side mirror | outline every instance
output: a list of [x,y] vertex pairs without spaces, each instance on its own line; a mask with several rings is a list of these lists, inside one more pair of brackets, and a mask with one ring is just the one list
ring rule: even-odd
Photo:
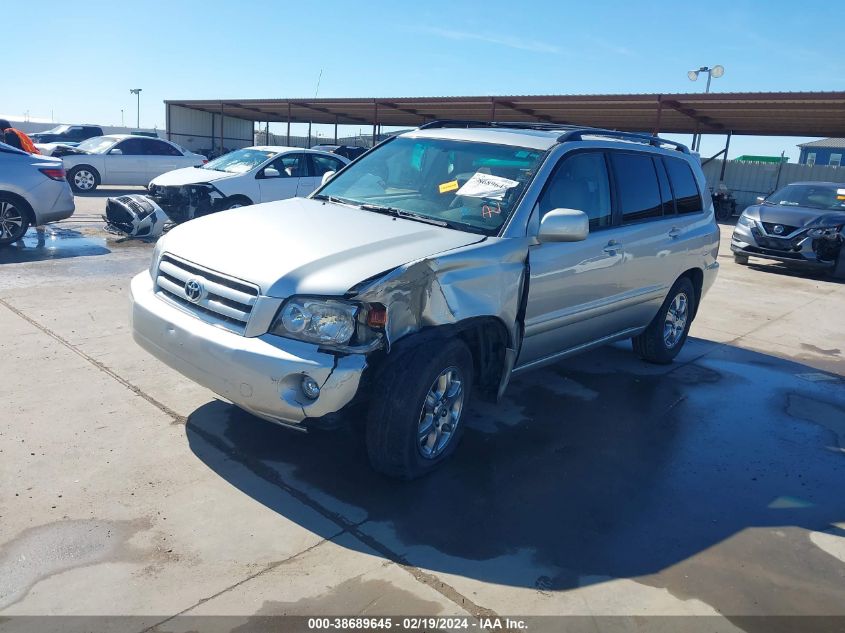
[[276,178],[280,177],[280,172],[276,168],[268,167],[263,170],[263,178]]
[[108,153],[111,155],[122,155],[123,153],[121,149],[117,148],[112,148]]
[[589,233],[589,218],[583,211],[572,209],[559,208],[547,212],[542,219],[537,237],[540,242],[572,242],[585,240]]
[[335,171],[328,171],[323,174],[321,182],[321,186],[326,184],[336,173]]
[[759,204],[763,203],[765,200],[765,196],[757,196],[755,199],[756,203]]

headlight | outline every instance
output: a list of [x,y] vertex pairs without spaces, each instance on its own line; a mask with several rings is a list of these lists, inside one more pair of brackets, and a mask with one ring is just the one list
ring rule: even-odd
[[843,226],[832,226],[834,227],[819,228],[815,228],[808,231],[808,236],[813,238],[832,237],[836,236],[843,228]]
[[349,342],[356,330],[356,317],[359,310],[359,305],[332,299],[316,299],[300,297],[294,297],[285,302],[272,324],[270,332],[274,334],[317,344],[344,345]]
[[738,223],[746,227],[750,228],[754,227],[756,223],[754,219],[751,218],[744,213],[738,218]]

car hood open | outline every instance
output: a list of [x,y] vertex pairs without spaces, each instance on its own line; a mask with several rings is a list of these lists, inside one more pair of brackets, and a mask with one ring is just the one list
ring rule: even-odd
[[162,239],[161,250],[217,272],[257,284],[262,294],[282,298],[297,294],[342,295],[357,284],[406,263],[484,240],[484,236],[361,210],[356,208],[310,199],[295,198],[217,213],[190,221],[173,229]]
[[150,184],[161,186],[180,186],[184,185],[206,183],[225,178],[240,175],[226,172],[209,169],[202,169],[194,167],[188,167],[167,172],[153,179]]

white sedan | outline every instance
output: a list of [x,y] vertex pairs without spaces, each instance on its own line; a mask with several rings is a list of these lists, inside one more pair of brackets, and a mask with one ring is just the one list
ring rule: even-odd
[[338,171],[351,161],[345,158],[331,153],[298,148],[275,146],[254,146],[233,151],[217,158],[200,167],[179,169],[154,178],[149,184],[149,191],[153,198],[168,214],[189,217],[217,210],[231,209],[252,204],[306,196],[320,186],[324,173]]
[[62,159],[71,188],[78,193],[86,193],[94,190],[100,185],[145,185],[152,179],[164,173],[184,167],[198,166],[208,162],[204,156],[190,152],[171,142],[161,139],[135,135],[116,134],[91,138],[81,143],[73,150],[78,153],[64,155]]

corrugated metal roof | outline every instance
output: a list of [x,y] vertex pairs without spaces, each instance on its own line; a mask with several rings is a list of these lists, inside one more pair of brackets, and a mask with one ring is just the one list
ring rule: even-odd
[[845,92],[687,93],[671,94],[555,95],[432,97],[409,97],[188,100],[169,100],[164,103],[209,112],[220,113],[253,121],[334,123],[359,125],[416,126],[435,119],[457,119],[532,122],[541,121],[601,127],[626,131],[656,131],[666,133],[724,133],[731,131],[736,134],[789,136],[845,136]]
[[809,147],[832,148],[845,148],[845,138],[827,138],[800,144],[797,146],[803,148]]

